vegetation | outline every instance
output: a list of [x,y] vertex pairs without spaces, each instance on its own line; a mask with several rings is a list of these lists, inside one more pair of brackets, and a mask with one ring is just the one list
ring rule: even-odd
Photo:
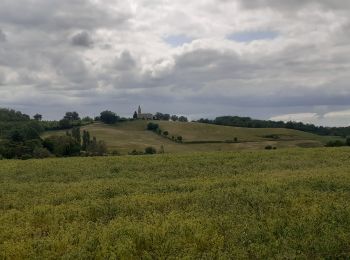
[[108,111],[104,111],[100,113],[100,118],[99,116],[100,121],[104,122],[102,123],[110,124],[114,124],[119,121],[120,117],[113,112],[106,110]]
[[221,116],[223,117],[218,117],[213,120],[207,119],[201,119],[197,122],[212,124],[230,126],[240,127],[255,128],[284,128],[297,130],[316,134],[321,135],[340,136],[345,137],[350,136],[350,127],[330,127],[316,126],[312,124],[306,124],[299,122],[290,122],[292,121],[286,123],[282,121],[273,121],[259,120],[253,119],[249,117],[227,116]]
[[0,259],[7,259],[112,259],[163,259],[167,258],[208,259],[297,259],[349,258],[350,222],[350,172],[349,148],[322,148],[232,153],[209,153],[172,155],[53,159],[21,161],[0,161]]

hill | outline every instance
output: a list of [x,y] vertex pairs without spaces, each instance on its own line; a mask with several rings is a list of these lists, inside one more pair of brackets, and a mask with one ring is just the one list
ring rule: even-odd
[[[166,152],[171,152],[214,151],[228,151],[246,149],[264,149],[265,146],[270,145],[280,148],[293,147],[318,147],[322,146],[328,141],[337,137],[328,137],[320,136],[300,131],[288,129],[268,128],[244,128],[214,125],[199,123],[190,123],[158,121],[153,122],[159,124],[161,129],[169,132],[169,137],[175,136],[182,136],[184,144],[179,144],[169,139],[146,130],[147,125],[150,121],[139,120],[135,121],[124,122],[113,125],[108,125],[97,123],[82,127],[82,130],[87,130],[98,139],[106,141],[110,150],[117,150],[123,154],[125,154],[135,149],[140,151],[144,150],[146,146],[152,146],[159,150],[162,145]],[[44,133],[43,137],[59,134],[60,135],[65,134],[65,131],[52,131]],[[234,138],[237,138],[237,142],[233,144]]]
[[349,148],[332,149],[294,149],[290,150],[211,153],[195,153],[183,155],[131,156],[115,157],[47,159],[22,161],[16,160],[0,160],[0,259],[9,259],[161,259],[169,258],[208,259],[294,259],[349,258],[350,222],[350,171]]

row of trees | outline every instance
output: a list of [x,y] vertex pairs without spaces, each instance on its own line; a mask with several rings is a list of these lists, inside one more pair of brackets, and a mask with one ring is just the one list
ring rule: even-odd
[[170,138],[170,135],[168,131],[163,131],[158,124],[151,122],[147,124],[147,130],[152,131],[156,133],[173,141],[182,143],[183,139],[182,136],[171,136]]
[[303,131],[312,133],[320,135],[340,136],[345,137],[350,136],[350,127],[330,127],[316,126],[312,124],[306,124],[299,122],[291,122],[275,121],[259,120],[253,119],[249,117],[227,116],[221,116],[223,117],[218,117],[213,120],[207,119],[201,119],[196,122],[204,123],[220,125],[240,127],[255,128],[285,128]]

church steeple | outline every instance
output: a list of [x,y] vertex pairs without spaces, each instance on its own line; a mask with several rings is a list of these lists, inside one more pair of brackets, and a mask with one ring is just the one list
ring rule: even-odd
[[138,114],[141,114],[142,113],[140,105],[139,104],[138,110]]

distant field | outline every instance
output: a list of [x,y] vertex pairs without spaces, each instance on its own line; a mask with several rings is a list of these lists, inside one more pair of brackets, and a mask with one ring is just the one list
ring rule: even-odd
[[[238,137],[238,143],[212,143],[190,144],[179,144],[146,130],[147,122],[141,120],[116,124],[111,126],[98,123],[86,126],[82,128],[90,131],[93,136],[106,141],[110,150],[116,150],[123,154],[126,154],[134,149],[142,151],[148,146],[152,146],[159,150],[162,145],[167,153],[213,151],[229,151],[247,149],[262,149],[269,144],[278,148],[295,147],[318,147],[323,146],[326,142],[336,137],[324,137],[304,132],[287,129],[272,129],[268,128],[264,129],[242,128],[195,123],[168,122],[162,121],[154,121],[161,126],[162,131],[168,131],[170,136],[182,136],[185,142],[196,142],[200,141],[205,142],[218,142],[231,141]],[[44,134],[46,136],[57,134],[65,134],[65,131],[52,131]],[[275,135],[277,138],[270,137]]]
[[259,151],[173,154],[169,155],[52,159],[20,161],[0,161],[0,259],[167,259],[183,258],[192,259],[295,259],[350,258],[350,148],[317,148],[313,149],[289,149],[273,151]]

